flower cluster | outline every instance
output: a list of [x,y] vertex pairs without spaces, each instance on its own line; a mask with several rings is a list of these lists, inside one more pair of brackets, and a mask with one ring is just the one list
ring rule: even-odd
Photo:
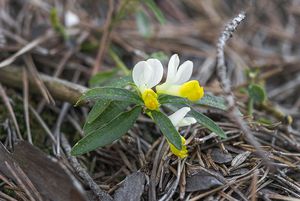
[[[158,100],[158,96],[162,94],[166,94],[186,98],[191,101],[196,101],[203,97],[204,93],[204,89],[200,85],[197,80],[193,80],[189,81],[192,74],[193,68],[193,63],[190,61],[186,61],[179,66],[180,61],[178,55],[174,54],[170,59],[168,65],[168,69],[166,81],[162,84],[159,85],[163,77],[163,67],[160,61],[156,59],[149,59],[145,61],[140,61],[134,66],[132,74],[133,80],[139,91],[141,97],[144,102],[145,107],[150,110],[158,110],[160,105]],[[169,118],[176,129],[183,126],[187,126],[197,122],[193,117],[185,117],[188,112],[190,111],[190,107],[183,107],[177,111],[173,114],[169,116]],[[172,152],[176,155],[181,158],[185,158],[188,152],[185,143],[185,139],[181,136],[182,146],[181,150],[176,149],[170,142],[170,148]],[[156,86],[156,92],[152,89]]]

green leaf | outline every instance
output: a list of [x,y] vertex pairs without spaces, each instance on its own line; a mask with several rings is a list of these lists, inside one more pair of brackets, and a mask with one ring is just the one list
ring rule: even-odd
[[113,49],[114,48],[110,48],[109,51],[109,53],[111,57],[116,64],[119,69],[122,70],[125,75],[130,75],[130,69],[129,71],[127,67],[122,60],[118,55]]
[[154,14],[158,21],[162,24],[164,24],[166,20],[163,14],[159,8],[154,1],[155,0],[144,0],[145,3],[148,7]]
[[131,104],[127,102],[123,102],[113,101],[109,103],[109,104],[104,110],[102,113],[97,116],[95,120],[91,121],[90,124],[87,120],[83,128],[84,133],[87,135],[100,128],[106,125],[124,111],[124,110]]
[[105,82],[109,81],[110,80],[115,76],[116,76],[117,70],[115,69],[113,70],[102,72],[100,72],[96,74],[93,76],[92,77],[89,81],[89,85],[91,88],[94,87],[105,86]]
[[149,37],[151,34],[151,25],[150,21],[148,17],[144,12],[145,11],[139,10],[141,11],[137,11],[136,16],[136,23],[138,30],[141,35],[145,37]]
[[135,107],[131,110],[127,112],[124,112],[118,116],[113,120],[105,126],[100,129],[95,131],[89,135],[85,136],[85,137],[75,144],[71,151],[72,156],[83,154],[93,150],[99,147],[101,147],[109,144],[118,139],[128,131],[133,125],[141,112],[141,108],[142,107],[138,106],[136,107]]
[[98,100],[92,108],[87,117],[87,120],[85,120],[89,123],[93,122],[104,110],[105,112],[105,109],[109,106],[111,101],[110,101],[106,99],[101,99],[99,100]]
[[218,135],[218,136],[222,138],[226,138],[227,137],[224,131],[212,120],[208,117],[192,108],[191,107],[191,112],[190,110],[189,114],[196,119],[198,123],[202,124],[202,125]]
[[98,87],[89,90],[82,95],[79,99],[76,104],[77,105],[83,101],[104,99],[119,101],[129,102],[137,104],[143,104],[143,102],[141,98],[136,94],[126,89],[109,87]]
[[174,96],[163,94],[164,95],[159,95],[159,98],[158,99],[160,104],[164,105],[165,104],[180,104],[189,105],[193,102],[190,102],[188,99],[176,96]]
[[195,102],[195,104],[200,105],[207,106],[218,109],[223,110],[225,110],[226,111],[228,107],[227,107],[225,99],[223,98],[208,94],[205,94],[201,99]]
[[58,13],[56,8],[51,8],[50,13],[50,21],[51,25],[55,31],[59,34],[66,40],[68,39],[68,35],[67,35],[64,27],[61,23],[59,18]]
[[133,84],[133,80],[131,75],[126,76],[122,77],[112,80],[112,81],[107,83],[105,86],[109,87],[122,88],[123,88],[131,84],[132,82]]
[[159,103],[163,105],[164,104],[182,104],[189,105],[194,104],[198,105],[207,106],[214,108],[223,110],[227,110],[225,99],[215,96],[207,94],[206,94],[199,100],[195,102],[192,102],[185,98],[174,96],[166,95],[164,94],[159,96]]
[[160,129],[169,142],[174,145],[177,149],[181,150],[182,148],[181,140],[181,136],[173,125],[169,118],[164,114],[158,111],[151,111],[151,114],[153,119]]
[[252,98],[254,102],[259,103],[263,103],[266,99],[266,93],[263,87],[257,84],[250,84],[248,87],[248,91],[250,98]]
[[82,43],[80,47],[80,52],[88,53],[92,53],[99,48],[99,44],[94,42],[86,41]]

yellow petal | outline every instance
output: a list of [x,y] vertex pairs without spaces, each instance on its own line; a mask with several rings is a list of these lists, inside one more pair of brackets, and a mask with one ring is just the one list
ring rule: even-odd
[[151,89],[147,89],[145,90],[144,90],[142,94],[142,98],[146,107],[151,110],[156,110],[158,109],[160,105],[157,98],[158,97],[156,93]]
[[190,81],[185,83],[180,86],[179,92],[180,96],[188,99],[192,101],[196,101],[202,98],[204,94],[204,91],[203,86],[202,88],[197,80],[192,80]]
[[187,146],[186,148],[185,142],[186,142],[184,137],[181,136],[182,149],[180,150],[178,150],[175,146],[170,143],[169,142],[171,152],[175,155],[181,158],[182,159],[187,157],[188,155]]

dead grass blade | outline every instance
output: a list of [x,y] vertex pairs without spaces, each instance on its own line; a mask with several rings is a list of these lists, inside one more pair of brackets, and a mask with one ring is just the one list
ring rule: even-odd
[[0,68],[7,66],[11,64],[20,56],[31,50],[40,44],[46,41],[50,38],[53,37],[53,32],[48,32],[48,33],[32,41],[25,46],[10,57],[1,62],[0,63]]
[[19,139],[23,139],[21,134],[17,120],[12,106],[11,105],[8,97],[4,89],[1,84],[0,82],[0,96],[1,96],[4,103],[6,107],[7,108],[12,120],[16,130],[17,134],[19,138]]

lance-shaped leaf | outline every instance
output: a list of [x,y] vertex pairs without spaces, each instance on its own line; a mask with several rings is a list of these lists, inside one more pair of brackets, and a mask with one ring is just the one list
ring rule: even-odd
[[206,106],[214,108],[223,110],[227,110],[226,102],[223,98],[215,96],[209,94],[205,94],[201,99],[195,102],[192,102],[187,99],[180,97],[168,95],[163,94],[165,95],[160,95],[159,100],[160,104],[177,104],[193,105],[191,104]]
[[87,120],[83,128],[84,133],[87,135],[100,128],[104,126],[115,118],[123,112],[130,104],[131,103],[125,102],[112,101],[105,109],[95,120],[90,123]]
[[200,105],[206,106],[222,110],[224,110],[226,111],[228,107],[227,107],[225,99],[221,97],[213,96],[215,95],[205,94],[201,99],[195,102],[195,104]]
[[227,137],[224,131],[212,120],[208,117],[192,108],[191,107],[191,112],[190,110],[189,114],[196,119],[198,123],[202,124],[202,125],[218,135],[218,136],[222,138],[226,138]]
[[109,144],[118,139],[128,131],[133,125],[141,112],[141,106],[137,106],[132,109],[132,110],[125,112],[122,113],[106,125],[90,134],[86,136],[74,145],[74,146],[71,151],[72,156],[73,155],[78,155],[86,153],[95,149],[106,145]]
[[146,0],[144,1],[145,3],[148,7],[154,14],[158,21],[162,24],[164,24],[166,20],[163,14],[159,8],[156,4],[154,0]]
[[182,148],[181,140],[181,136],[173,125],[169,118],[164,114],[161,112],[153,110],[151,113],[153,119],[160,129],[169,142],[174,145],[177,149],[181,150]]
[[123,88],[131,84],[132,83],[133,83],[132,75],[131,74],[126,76],[125,76],[115,79],[114,79],[106,84],[105,85],[105,86],[110,87]]
[[185,98],[180,97],[176,96],[173,96],[164,94],[159,96],[159,103],[163,105],[166,104],[174,104],[179,105],[177,104],[184,105],[190,105],[192,102]]
[[89,86],[92,87],[105,86],[106,81],[107,82],[116,76],[117,72],[117,70],[115,69],[112,70],[103,72],[100,72],[96,74],[93,76],[92,77],[89,81]]
[[79,99],[76,104],[77,105],[81,102],[85,100],[85,101],[102,99],[106,99],[114,101],[122,101],[129,102],[137,104],[143,104],[143,102],[141,98],[136,94],[131,91],[127,90],[128,89],[109,87],[98,87],[89,90],[82,95]]
[[106,99],[99,99],[92,108],[87,117],[86,123],[91,123],[109,106],[111,101]]

